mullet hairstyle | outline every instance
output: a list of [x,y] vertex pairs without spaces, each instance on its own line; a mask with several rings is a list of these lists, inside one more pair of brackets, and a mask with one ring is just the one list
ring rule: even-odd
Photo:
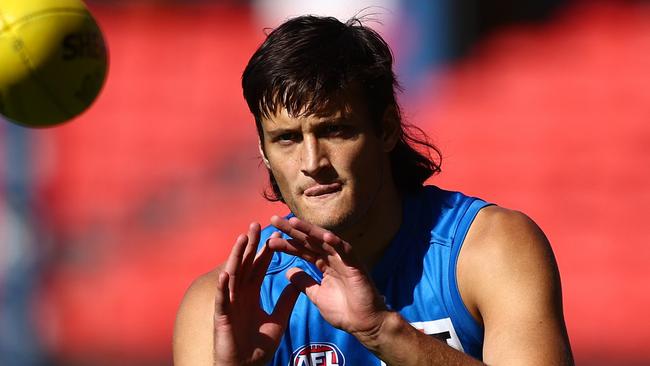
[[[369,116],[378,133],[382,131],[385,113],[392,113],[399,123],[399,140],[390,154],[390,159],[393,178],[397,188],[402,193],[410,193],[419,190],[427,179],[440,171],[441,153],[428,139],[425,133],[419,128],[402,121],[400,109],[396,99],[396,90],[401,90],[392,69],[393,55],[388,45],[377,32],[362,24],[362,20],[355,17],[344,23],[332,17],[300,16],[287,21],[271,32],[263,43],[252,56],[242,75],[243,95],[254,118],[261,144],[264,149],[262,119],[272,118],[282,106],[293,117],[322,114],[329,110],[339,107],[345,92],[358,87],[369,112]],[[264,191],[264,197],[271,201],[284,201],[274,176],[269,168],[270,190]]]

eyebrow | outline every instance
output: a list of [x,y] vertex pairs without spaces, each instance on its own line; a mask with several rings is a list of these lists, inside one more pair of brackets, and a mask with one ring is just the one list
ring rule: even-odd
[[[324,118],[314,123],[313,126],[316,129],[318,129],[325,126],[342,124],[349,120],[343,116],[331,118]],[[287,133],[292,133],[296,131],[302,129],[298,126],[294,128],[278,127],[280,128],[269,128],[264,130],[268,135],[275,136],[281,135]]]
[[271,129],[265,130],[265,133],[272,137],[277,136],[288,133],[294,133],[299,128],[278,128],[276,129]]
[[324,127],[335,125],[339,125],[343,124],[349,120],[347,118],[343,116],[338,116],[340,117],[329,118],[325,118],[315,123],[314,122],[313,128],[318,129]]
[[344,116],[337,116],[339,117],[330,118],[326,118],[318,122],[320,123],[317,124],[338,124],[346,122],[349,119]]

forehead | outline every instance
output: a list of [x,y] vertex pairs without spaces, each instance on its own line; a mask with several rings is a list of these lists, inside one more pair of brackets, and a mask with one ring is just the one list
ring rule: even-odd
[[273,114],[267,118],[262,117],[262,126],[265,131],[288,128],[306,127],[323,123],[348,119],[352,114],[346,110],[334,110],[329,113],[308,114],[294,115],[290,114],[285,107],[280,108]]
[[314,111],[303,109],[299,111],[295,112],[283,105],[278,105],[273,113],[261,117],[261,124],[264,131],[283,128],[294,128],[300,126],[307,126],[340,121],[347,121],[357,123],[365,123],[368,115],[366,104],[355,94],[346,93],[346,98],[335,101],[331,101]]

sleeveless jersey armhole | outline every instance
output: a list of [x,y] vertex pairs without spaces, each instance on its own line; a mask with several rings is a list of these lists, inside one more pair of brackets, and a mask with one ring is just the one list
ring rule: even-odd
[[[484,331],[483,326],[475,320],[466,306],[463,301],[458,287],[457,276],[457,265],[459,254],[468,231],[478,212],[483,208],[492,204],[479,199],[474,199],[468,206],[465,212],[459,222],[454,234],[450,254],[448,271],[450,299],[452,300],[454,317],[452,319],[463,331],[462,333],[470,337],[469,341],[473,344],[483,345]],[[466,350],[469,354],[478,353],[473,356],[481,357],[481,350]]]

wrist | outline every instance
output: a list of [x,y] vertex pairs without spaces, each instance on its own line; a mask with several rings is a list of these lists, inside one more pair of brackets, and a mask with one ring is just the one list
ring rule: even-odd
[[352,333],[366,348],[376,354],[380,353],[384,349],[386,344],[399,335],[402,330],[402,326],[405,321],[397,312],[385,310],[380,313],[377,325],[368,330],[362,332]]

